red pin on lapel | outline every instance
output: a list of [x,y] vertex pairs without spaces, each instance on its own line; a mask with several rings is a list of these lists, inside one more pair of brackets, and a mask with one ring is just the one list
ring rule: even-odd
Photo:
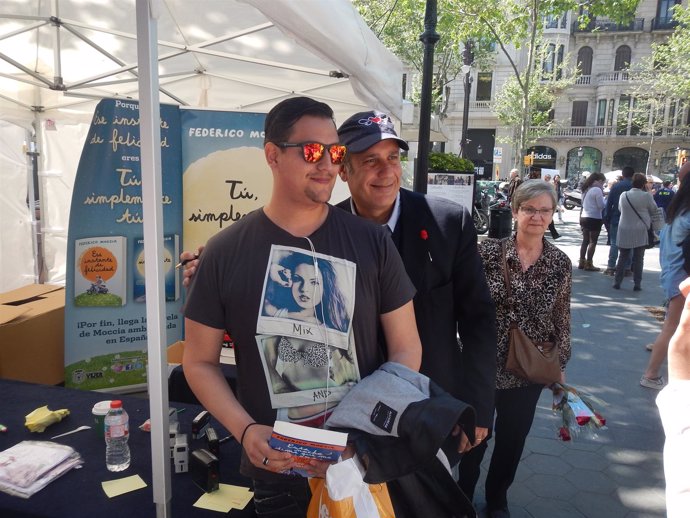
[[[427,241],[429,237],[429,235],[426,229],[422,229],[420,232],[420,238],[425,241]],[[432,257],[429,250],[428,252],[430,262],[434,262],[433,261]]]

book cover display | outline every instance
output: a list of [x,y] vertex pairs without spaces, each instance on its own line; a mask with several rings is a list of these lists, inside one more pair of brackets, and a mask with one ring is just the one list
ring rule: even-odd
[[[73,190],[68,237],[67,264],[76,266],[67,269],[65,320],[65,385],[94,391],[144,384],[146,380],[147,330],[142,251],[143,219],[138,102],[133,100],[105,99],[97,105],[82,153]],[[273,180],[263,157],[263,125],[265,114],[186,109],[170,105],[160,105],[163,230],[165,240],[167,345],[182,340],[182,305],[181,272],[173,270],[181,249],[193,250],[214,234],[267,202]],[[122,252],[110,251],[119,266],[110,280],[97,278],[94,271],[83,279],[76,262],[84,250],[77,248],[77,241],[111,238],[123,240]]]
[[[178,300],[180,296],[180,278],[181,272],[174,268],[179,257],[180,251],[179,236],[175,234],[164,236],[163,241],[164,246],[163,265],[165,284],[165,300],[170,302]],[[134,251],[133,256],[135,260],[135,266],[133,270],[133,298],[134,302],[145,302],[146,298],[145,291],[145,269],[144,242],[143,238],[137,238],[134,242]]]
[[123,306],[126,302],[126,283],[127,275],[126,252],[126,238],[122,236],[111,236],[107,237],[94,237],[75,240],[74,302],[76,306]]
[[347,434],[330,430],[309,427],[282,421],[275,421],[269,444],[274,449],[291,453],[296,465],[291,471],[294,475],[309,476],[306,470],[311,460],[334,462],[339,459],[347,444]]
[[[66,290],[65,319],[65,386],[88,390],[117,391],[126,387],[145,387],[147,382],[147,333],[146,304],[134,302],[138,296],[140,267],[137,263],[143,234],[143,215],[138,102],[129,100],[105,99],[97,105],[77,170],[71,205],[67,252]],[[164,260],[174,272],[174,255],[179,255],[181,228],[182,190],[179,109],[170,105],[161,105],[161,137],[163,232],[168,244]],[[167,345],[182,339],[182,298],[174,273],[166,278],[166,309]]]

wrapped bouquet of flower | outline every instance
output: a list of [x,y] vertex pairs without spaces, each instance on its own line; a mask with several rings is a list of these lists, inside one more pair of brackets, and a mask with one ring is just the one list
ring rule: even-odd
[[599,430],[606,429],[606,419],[595,409],[595,405],[602,406],[602,401],[569,385],[556,383],[551,386],[553,390],[553,411],[561,416],[561,421],[558,432],[558,438],[564,441],[570,441],[573,436],[582,436],[590,438],[596,438]]

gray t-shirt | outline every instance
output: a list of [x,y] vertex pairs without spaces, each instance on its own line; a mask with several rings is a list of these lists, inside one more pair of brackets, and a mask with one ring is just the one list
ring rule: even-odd
[[[329,213],[323,225],[307,239],[293,236],[276,225],[259,209],[212,237],[205,248],[186,303],[185,317],[211,327],[227,330],[234,342],[238,373],[237,383],[238,399],[257,422],[271,426],[276,418],[316,426],[326,410],[336,404],[353,384],[385,362],[386,352],[379,325],[379,315],[399,308],[414,297],[414,288],[388,233],[380,226],[329,206]],[[251,470],[250,476],[263,476],[262,470]]]

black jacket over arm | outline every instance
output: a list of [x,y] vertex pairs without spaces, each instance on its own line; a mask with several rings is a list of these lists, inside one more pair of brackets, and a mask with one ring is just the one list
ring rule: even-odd
[[[401,213],[396,228],[396,243],[407,272],[417,291],[414,300],[416,320],[423,348],[421,372],[428,376],[453,396],[472,405],[476,410],[477,426],[490,427],[493,419],[496,364],[496,342],[495,311],[477,249],[477,237],[471,215],[466,209],[453,202],[401,189]],[[337,206],[349,211],[351,202],[348,198]],[[457,341],[458,331],[462,344],[462,350]]]

